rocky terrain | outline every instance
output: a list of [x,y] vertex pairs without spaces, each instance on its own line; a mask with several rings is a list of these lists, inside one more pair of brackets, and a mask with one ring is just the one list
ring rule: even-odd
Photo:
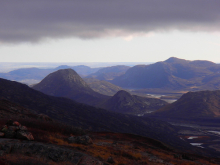
[[0,131],[0,138],[13,138],[27,140],[34,140],[34,138],[31,132],[29,132],[26,126],[22,126],[19,122],[15,121],[9,120],[2,128]]
[[[55,165],[65,164],[82,165],[108,165],[112,164],[119,165],[131,165],[135,164],[140,165],[146,164],[159,165],[171,165],[188,164],[199,165],[204,164],[211,165],[215,165],[219,164],[220,159],[216,157],[208,157],[200,155],[192,154],[175,150],[167,145],[156,140],[136,135],[128,134],[105,132],[88,132],[55,122],[39,122],[36,120],[29,121],[25,120],[20,121],[29,126],[29,130],[33,133],[35,140],[31,141],[12,139],[5,139],[0,138],[0,164],[5,165],[18,165],[31,164],[36,165],[40,164],[44,165],[48,164]],[[85,137],[89,138],[89,143],[85,143],[85,139],[87,139],[82,137]],[[79,140],[70,141],[70,138]],[[2,124],[2,119],[0,125]]]

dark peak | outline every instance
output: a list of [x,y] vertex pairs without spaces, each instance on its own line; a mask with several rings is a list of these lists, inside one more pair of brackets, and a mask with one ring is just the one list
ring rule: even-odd
[[133,104],[135,101],[135,100],[132,95],[129,92],[122,90],[118,91],[110,100],[110,106],[109,104],[110,108],[112,105],[115,109],[115,105],[117,107],[116,109],[120,108],[125,106],[125,107],[133,105]]
[[78,74],[72,69],[62,69],[60,70],[59,70],[50,74],[49,77],[52,77],[56,79],[56,80],[60,79],[61,80],[65,80],[67,82],[81,83],[86,86],[87,86],[86,84]]
[[[57,71],[56,72],[59,73],[73,74],[77,74],[73,69],[69,68],[67,69],[61,69]],[[54,73],[55,73],[55,72],[54,72]]]
[[132,97],[132,96],[129,92],[122,90],[118,91],[113,97]]
[[68,68],[70,69],[61,69],[50,74],[51,75],[59,75],[63,76],[63,77],[72,75],[73,77],[73,75],[76,76],[80,76],[76,73],[78,72],[76,72],[72,69]]
[[65,77],[70,75],[74,75],[74,76],[78,75],[74,70],[69,68],[70,69],[61,69],[54,72],[48,75],[47,77],[58,77],[56,78],[60,77],[58,78]]
[[52,73],[47,76],[38,84],[33,87],[36,89],[38,89],[38,87],[44,88],[49,87],[47,88],[51,88],[51,86],[60,86],[62,84],[64,86],[71,86],[72,89],[75,85],[75,89],[77,87],[88,87],[88,86],[78,74],[72,69],[62,69],[57,71],[56,71]]
[[175,57],[171,57],[165,61],[163,61],[169,63],[173,63],[186,61],[188,60],[180,59]]

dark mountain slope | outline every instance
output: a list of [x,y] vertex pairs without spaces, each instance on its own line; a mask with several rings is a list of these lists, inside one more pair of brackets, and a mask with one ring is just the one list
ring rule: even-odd
[[[143,65],[135,66],[131,68],[123,75],[118,77],[111,81],[114,84],[122,87],[129,88],[162,88],[183,90],[184,89],[188,90],[191,88],[202,89],[207,89],[210,85],[210,83],[213,87],[217,87],[215,82],[210,82],[209,84],[205,84],[203,80],[208,76],[218,73],[220,70],[220,65],[207,61],[191,61],[175,58],[174,57],[162,62],[158,62],[154,64],[148,65]],[[218,86],[220,83],[218,81]]]
[[35,120],[40,122],[45,121],[54,121],[51,118],[44,114],[38,113],[35,111],[31,109],[23,107],[23,106],[17,103],[14,103],[6,99],[2,98],[0,100],[0,120],[1,122],[7,120],[11,119],[22,120],[29,120],[31,121]]
[[54,119],[68,123],[72,125],[96,131],[108,131],[130,133],[145,136],[159,140],[165,143],[178,148],[188,148],[189,146],[181,140],[175,136],[175,128],[169,124],[153,119],[146,118],[146,119],[138,117],[110,112],[106,110],[100,109],[75,102],[69,99],[64,98],[60,98],[46,95],[27,86],[16,82],[0,79],[0,97],[3,97],[15,103],[23,106],[36,112],[45,114]]
[[96,92],[91,89],[87,84],[74,70],[70,69],[63,69],[52,73],[47,76],[38,84],[33,87],[35,89],[49,95],[53,96],[64,97],[72,99],[79,102],[84,103],[91,105],[98,105],[96,104],[103,101],[103,100],[108,98],[108,96],[103,95]]
[[169,118],[174,119],[176,118],[189,120],[196,119],[200,119],[219,118],[220,120],[220,91],[218,90],[216,91],[209,91],[191,92],[187,92],[189,93],[183,95],[180,99],[173,103],[164,107],[157,111],[151,114],[151,115],[156,116],[162,118]]
[[117,112],[128,114],[135,114],[135,115],[147,113],[147,112],[152,111],[158,110],[160,108],[168,104],[166,102],[159,99],[149,98],[142,97],[134,95],[132,95],[129,93],[125,91],[122,90],[118,92],[112,97],[106,101],[101,105],[102,108]]
[[24,118],[30,116],[34,116],[34,114],[36,118],[37,114],[32,111],[23,107],[5,99],[0,99],[0,118],[7,118],[9,119],[15,117],[20,118],[18,117]]

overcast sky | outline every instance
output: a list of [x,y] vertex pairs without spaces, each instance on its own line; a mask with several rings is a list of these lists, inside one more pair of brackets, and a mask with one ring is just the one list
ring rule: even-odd
[[172,56],[189,60],[209,60],[215,62],[220,62],[220,0],[18,0],[0,0],[0,62],[150,62],[163,61]]

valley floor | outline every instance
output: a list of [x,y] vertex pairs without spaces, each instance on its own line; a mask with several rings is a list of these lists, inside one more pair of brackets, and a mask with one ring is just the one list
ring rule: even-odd
[[191,144],[198,147],[207,149],[214,150],[220,154],[220,128],[219,126],[220,124],[202,123],[198,124],[192,124],[188,122],[184,123],[183,122],[181,123],[171,122],[171,124],[176,126],[179,128],[179,132],[178,132],[180,137],[187,141]]

